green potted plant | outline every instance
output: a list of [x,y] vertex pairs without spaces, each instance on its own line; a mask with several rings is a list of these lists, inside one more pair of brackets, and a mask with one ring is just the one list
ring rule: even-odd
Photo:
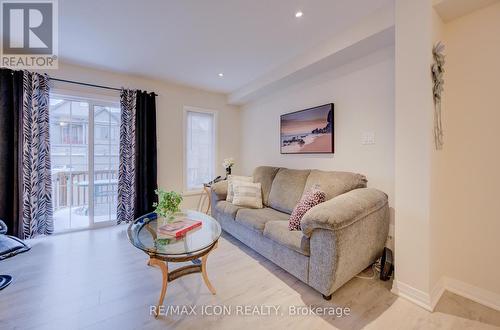
[[158,189],[154,191],[158,197],[158,202],[153,203],[153,207],[156,207],[155,212],[160,216],[165,218],[168,222],[175,220],[175,213],[181,212],[179,207],[181,202],[182,202],[183,198],[178,192],[172,191],[167,192],[161,189]]

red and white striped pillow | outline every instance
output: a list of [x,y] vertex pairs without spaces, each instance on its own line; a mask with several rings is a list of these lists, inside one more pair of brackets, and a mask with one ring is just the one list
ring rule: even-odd
[[292,212],[289,219],[289,230],[301,230],[301,222],[302,218],[307,211],[313,207],[325,201],[326,199],[326,194],[317,187],[313,187],[308,191],[304,194]]

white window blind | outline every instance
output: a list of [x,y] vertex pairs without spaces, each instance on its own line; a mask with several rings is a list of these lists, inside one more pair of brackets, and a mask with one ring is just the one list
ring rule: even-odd
[[213,113],[192,111],[186,111],[186,187],[188,191],[196,190],[202,188],[204,183],[211,181],[214,176],[214,165],[215,143],[214,139],[215,133],[215,122]]

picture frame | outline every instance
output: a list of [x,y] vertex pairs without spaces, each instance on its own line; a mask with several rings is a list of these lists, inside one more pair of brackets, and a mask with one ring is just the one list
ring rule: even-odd
[[334,154],[334,102],[293,112],[284,114],[280,116],[280,154]]

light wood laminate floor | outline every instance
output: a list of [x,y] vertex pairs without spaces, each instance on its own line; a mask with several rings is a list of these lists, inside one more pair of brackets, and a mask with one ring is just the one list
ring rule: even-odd
[[[353,279],[335,293],[331,301],[324,301],[320,294],[226,234],[219,240],[219,247],[208,257],[208,275],[218,294],[211,295],[199,274],[188,275],[169,284],[164,305],[194,305],[198,315],[177,315],[161,316],[157,319],[150,315],[150,306],[156,304],[161,285],[161,273],[158,269],[146,266],[148,257],[128,243],[125,225],[107,228],[57,235],[32,241],[32,250],[0,263],[0,273],[14,275],[14,282],[0,293],[0,329],[237,329],[457,329],[496,329],[500,324],[500,313],[447,292],[438,304],[437,312],[431,313],[390,293],[390,283],[377,280]],[[342,318],[314,315],[290,316],[288,306],[350,307],[351,314]],[[236,306],[262,306],[279,307],[279,315],[243,316],[234,315]],[[223,305],[232,307],[233,314],[222,316],[201,316],[201,307]]]

